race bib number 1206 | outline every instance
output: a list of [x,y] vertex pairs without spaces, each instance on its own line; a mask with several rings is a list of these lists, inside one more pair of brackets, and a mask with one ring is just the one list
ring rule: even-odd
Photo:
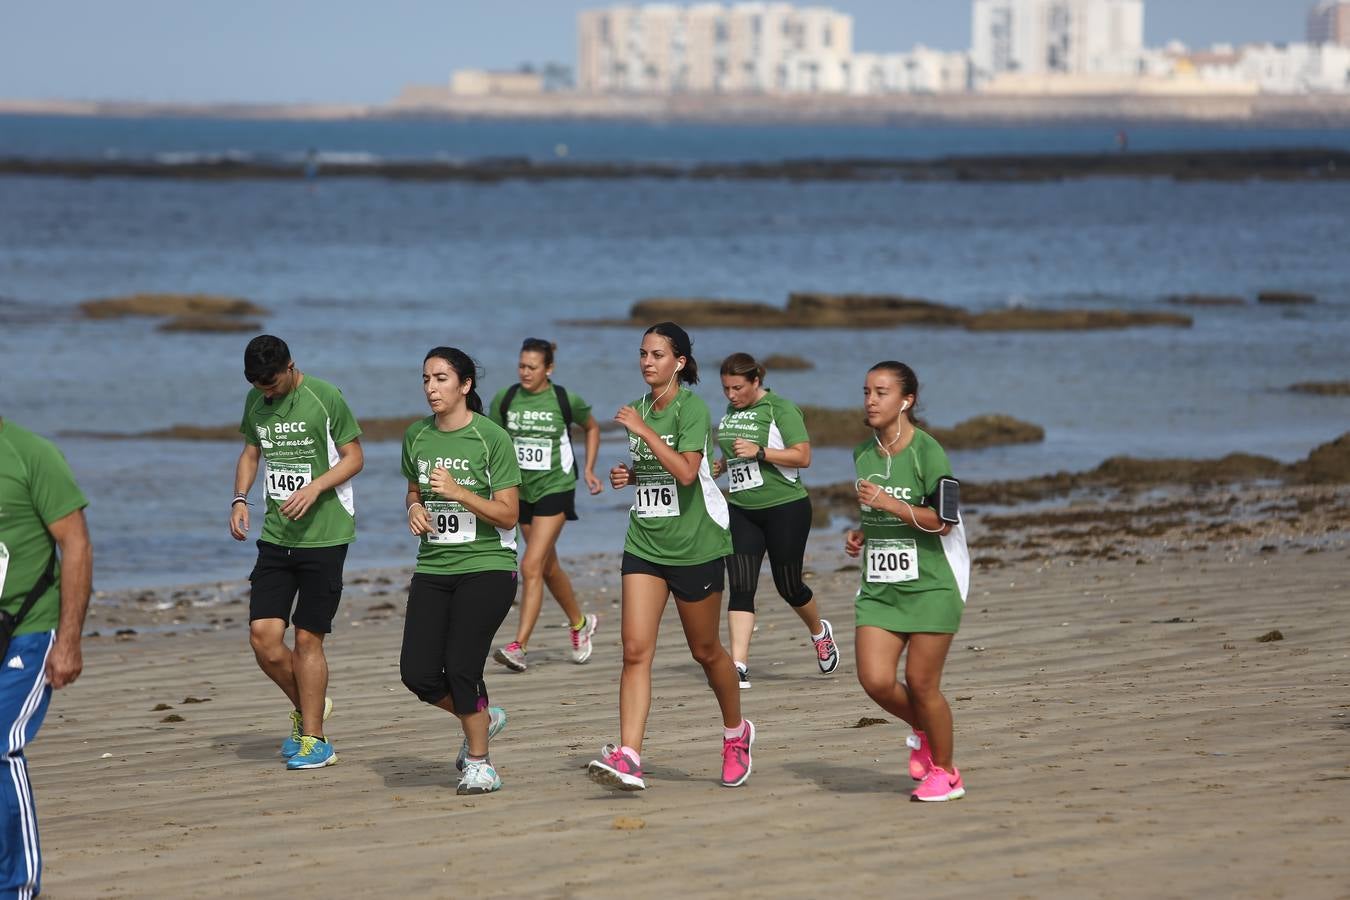
[[874,583],[895,583],[916,580],[919,575],[917,545],[913,539],[869,540],[866,545],[867,561],[867,581]]

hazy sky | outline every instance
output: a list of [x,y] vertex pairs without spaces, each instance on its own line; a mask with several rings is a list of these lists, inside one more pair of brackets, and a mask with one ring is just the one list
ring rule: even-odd
[[[104,99],[217,102],[381,102],[391,99],[404,83],[440,83],[460,67],[513,68],[522,62],[575,61],[575,14],[580,9],[608,4],[576,0],[143,0],[5,0],[0,17],[0,97],[32,99]],[[1309,0],[1147,0],[1146,39],[1153,46],[1175,38],[1192,45],[1226,42],[1302,40]],[[920,43],[949,50],[968,47],[970,3],[960,0],[814,0],[855,16],[855,48],[870,51],[898,51]]]

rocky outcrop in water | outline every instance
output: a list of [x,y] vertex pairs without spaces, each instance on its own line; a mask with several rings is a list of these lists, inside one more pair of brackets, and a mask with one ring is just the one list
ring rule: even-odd
[[220,317],[265,316],[269,314],[265,308],[241,298],[202,294],[143,293],[125,296],[90,300],[79,304],[80,313],[87,318],[100,319],[133,316],[162,317]]
[[1143,326],[1191,327],[1192,317],[1177,313],[1109,310],[1045,310],[1018,308],[972,313],[962,308],[923,299],[894,295],[792,293],[785,308],[765,303],[718,299],[651,298],[634,303],[627,318],[582,321],[569,324],[610,325],[645,327],[655,322],[670,320],[689,328],[874,328],[911,326],[958,327],[973,331],[1045,331],[1113,329]]

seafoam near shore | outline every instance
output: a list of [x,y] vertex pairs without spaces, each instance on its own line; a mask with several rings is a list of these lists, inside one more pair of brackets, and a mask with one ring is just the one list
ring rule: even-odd
[[[1234,519],[1225,531],[1136,529],[1053,538],[1063,521],[1015,526],[980,549],[967,614],[946,670],[968,798],[944,805],[909,804],[902,727],[882,720],[854,679],[851,597],[858,573],[823,533],[807,557],[823,612],[836,623],[844,659],[837,675],[818,676],[806,636],[765,578],[745,710],[760,728],[751,783],[735,791],[719,787],[717,709],[668,609],[654,674],[653,714],[644,756],[652,785],[644,795],[612,795],[585,779],[584,764],[617,732],[618,618],[614,559],[597,555],[571,561],[587,607],[602,617],[594,661],[583,668],[567,663],[565,634],[548,606],[525,674],[487,673],[493,701],[507,707],[511,721],[492,749],[506,786],[495,796],[457,797],[451,763],[458,741],[448,716],[419,704],[400,684],[397,665],[406,570],[352,574],[340,624],[329,642],[336,711],[328,729],[342,761],[327,771],[286,772],[275,752],[286,723],[284,702],[256,668],[246,645],[241,583],[156,595],[154,600],[104,596],[91,621],[84,678],[58,695],[30,756],[47,860],[44,893],[54,897],[332,895],[619,897],[644,896],[1345,896],[1350,868],[1343,851],[1350,805],[1350,674],[1348,582],[1350,488],[1234,491]],[[1089,539],[1104,552],[1076,552]]]

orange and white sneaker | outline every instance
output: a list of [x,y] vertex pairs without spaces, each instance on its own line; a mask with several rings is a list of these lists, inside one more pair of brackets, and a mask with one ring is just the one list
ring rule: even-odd
[[909,771],[911,778],[915,781],[922,781],[927,775],[932,765],[932,757],[931,750],[924,732],[916,730],[906,738],[906,745],[910,748]]
[[965,795],[965,788],[959,771],[954,767],[950,773],[941,767],[933,765],[918,787],[911,794],[911,801],[938,802],[959,799]]

